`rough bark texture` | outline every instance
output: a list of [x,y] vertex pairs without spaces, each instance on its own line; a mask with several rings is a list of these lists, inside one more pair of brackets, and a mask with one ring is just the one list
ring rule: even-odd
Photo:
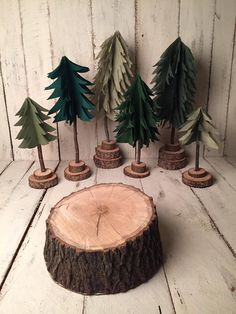
[[197,171],[195,168],[191,168],[183,173],[182,176],[182,182],[187,185],[192,187],[199,188],[203,188],[211,186],[213,183],[213,176],[203,168],[199,168]]
[[103,143],[95,148],[95,152],[96,152],[93,158],[95,164],[98,168],[102,168],[107,169],[116,168],[122,165],[122,157],[120,149],[116,144],[115,141],[103,141],[101,142]]
[[187,165],[187,160],[185,156],[185,152],[183,148],[181,148],[179,144],[168,144],[160,148],[159,153],[158,162],[158,166],[168,170],[175,170],[183,168]]
[[97,294],[112,294],[126,291],[133,288],[145,282],[153,276],[157,271],[161,264],[161,248],[157,216],[155,215],[152,221],[146,230],[138,237],[133,240],[126,242],[124,245],[111,250],[90,252],[78,252],[74,249],[60,242],[58,239],[54,238],[48,229],[46,233],[46,242],[44,250],[44,255],[47,267],[53,279],[64,287],[73,291],[88,295]]
[[131,165],[124,168],[124,174],[130,177],[135,178],[144,178],[150,175],[150,172],[146,166],[147,165],[143,162],[138,163],[137,161],[133,162],[132,161]]
[[46,168],[44,172],[41,171],[41,169],[37,169],[39,170],[34,171],[33,176],[32,174],[29,178],[29,183],[30,187],[37,189],[44,189],[52,187],[58,184],[58,179],[56,174],[51,171],[53,170],[47,169]]
[[67,180],[72,181],[80,181],[89,178],[91,175],[91,171],[89,167],[82,161],[76,162],[72,161],[69,163],[69,167],[67,167],[64,171],[64,175]]

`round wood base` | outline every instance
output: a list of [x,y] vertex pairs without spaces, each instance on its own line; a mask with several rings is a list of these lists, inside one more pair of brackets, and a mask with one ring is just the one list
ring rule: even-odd
[[160,148],[159,153],[158,162],[158,166],[168,170],[177,170],[186,167],[187,163],[187,160],[185,156],[185,152],[183,148],[182,149],[180,145],[181,144],[178,143],[174,144],[168,144]]
[[87,295],[120,293],[136,287],[150,279],[157,271],[161,265],[162,253],[158,224],[158,219],[153,200],[138,189],[122,184],[99,184],[76,192],[66,197],[53,207],[46,223],[46,240],[44,250],[44,255],[47,268],[51,276],[57,283],[70,290]]
[[93,158],[95,165],[99,168],[109,169],[116,168],[122,165],[122,157],[121,152],[119,147],[117,146],[115,141],[102,141],[102,144],[96,147],[95,152],[96,150],[96,153]]
[[39,169],[35,171],[34,170],[33,176],[32,174],[29,178],[29,183],[30,187],[37,189],[46,189],[54,186],[58,184],[58,179],[56,174],[50,169],[46,169],[46,171],[45,172],[41,172],[41,170]]
[[182,176],[182,182],[187,185],[196,188],[203,188],[211,186],[213,183],[213,176],[208,172],[205,169],[201,168],[198,170],[197,171],[193,168],[191,168],[183,173]]
[[150,175],[150,171],[147,168],[145,163],[143,162],[139,163],[139,164],[135,162],[132,162],[130,166],[126,166],[124,169],[124,174],[130,177],[135,178],[144,178]]
[[72,181],[79,181],[84,180],[90,177],[91,175],[91,171],[89,167],[82,161],[78,162],[80,163],[75,163],[75,161],[70,161],[69,166],[64,171],[64,175],[67,180]]

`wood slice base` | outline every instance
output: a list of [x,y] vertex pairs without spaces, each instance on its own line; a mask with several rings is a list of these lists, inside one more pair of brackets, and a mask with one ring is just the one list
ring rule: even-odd
[[135,162],[132,162],[131,165],[124,168],[124,174],[130,177],[135,178],[144,178],[150,175],[150,171],[147,168],[145,163],[143,162],[139,163],[139,164]]
[[119,147],[117,146],[115,141],[102,141],[102,144],[96,147],[95,152],[96,150],[96,153],[93,158],[95,165],[99,168],[109,169],[116,168],[122,165],[122,157],[121,152]]
[[38,170],[34,171],[33,176],[32,174],[29,178],[29,183],[30,187],[37,189],[46,189],[54,186],[58,184],[58,179],[56,174],[50,169],[46,169],[46,171],[42,172],[39,168]]
[[77,163],[74,161],[70,161],[69,163],[69,167],[67,167],[64,171],[64,175],[67,180],[74,181],[80,181],[89,178],[91,175],[91,171],[89,167],[83,162],[85,161],[79,161],[81,162]]
[[162,254],[158,225],[158,220],[153,200],[138,189],[131,186],[126,185],[121,184],[101,184],[89,187],[74,193],[64,198],[52,208],[46,223],[46,240],[44,250],[44,255],[47,268],[52,277],[57,283],[70,290],[87,295],[100,294],[112,294],[126,291],[137,286],[151,278],[157,271],[161,264]]
[[213,176],[208,172],[205,169],[201,168],[197,171],[193,168],[191,168],[183,173],[182,176],[182,182],[187,185],[196,188],[203,188],[211,186],[213,183]]
[[185,152],[183,148],[181,148],[180,144],[176,143],[177,144],[168,144],[160,148],[159,153],[158,162],[158,166],[168,170],[177,170],[186,167],[187,163],[187,158],[186,160]]

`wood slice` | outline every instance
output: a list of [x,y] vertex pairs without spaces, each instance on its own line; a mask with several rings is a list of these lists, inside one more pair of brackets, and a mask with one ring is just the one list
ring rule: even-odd
[[121,156],[117,158],[109,159],[101,158],[96,155],[94,155],[93,159],[96,166],[99,168],[109,169],[116,168],[122,165],[122,158]]
[[116,142],[113,140],[108,141],[104,140],[103,140],[101,145],[102,149],[107,150],[111,150],[115,148],[116,146]]
[[[168,170],[177,170],[183,168],[187,165],[187,160],[185,156],[185,152],[183,148],[181,148],[179,144],[169,144],[160,148],[159,152],[158,161],[158,166]],[[175,149],[178,147],[178,148],[177,152]],[[172,150],[167,150],[170,149]]]
[[177,151],[170,151],[166,150],[166,148],[165,147],[161,147],[159,151],[159,157],[160,159],[175,160],[181,160],[185,158],[185,152],[183,148],[181,148]]
[[136,188],[119,183],[120,184],[101,184],[92,186],[71,194],[63,199],[52,209],[46,223],[47,228],[44,255],[47,268],[53,279],[64,287],[73,291],[89,295],[96,294],[110,294],[123,292],[135,287],[151,278],[158,269],[161,263],[161,246],[158,228],[158,219],[152,199]]
[[208,172],[204,169],[202,167],[199,171],[198,176],[196,176],[196,172],[198,172],[193,168],[191,168],[183,173],[182,176],[182,182],[187,185],[192,187],[199,188],[203,188],[211,186],[213,183],[213,176]]
[[70,161],[69,164],[69,171],[73,173],[77,173],[83,171],[85,168],[85,162],[83,161],[79,161],[81,162],[77,163],[74,161]]
[[167,144],[163,147],[165,147],[165,150],[173,152],[175,152],[181,149],[181,147],[179,143],[174,143],[176,144]]
[[121,152],[119,147],[115,147],[114,149],[108,150],[102,149],[102,148],[100,145],[96,147],[95,152],[96,150],[96,155],[101,158],[104,159],[112,159],[117,158],[121,156]]
[[[141,163],[144,164],[141,169],[137,169],[140,171],[142,168],[143,172],[139,172],[135,171],[134,172],[135,166],[128,166],[124,168],[124,174],[130,177],[135,178],[144,178],[150,175],[150,171],[147,168],[145,163]],[[137,165],[136,162],[135,164]]]
[[159,158],[158,161],[158,166],[165,169],[170,170],[176,170],[181,169],[187,166],[187,160],[188,159],[184,158],[181,160],[167,160]]
[[29,183],[30,187],[37,189],[46,189],[54,186],[58,184],[58,179],[56,174],[50,169],[45,169],[47,170],[43,172],[39,169],[35,171],[34,170],[33,176],[32,174],[29,178]]
[[67,180],[74,181],[80,181],[89,178],[91,176],[91,172],[90,168],[86,165],[84,165],[84,169],[82,171],[72,172],[70,170],[70,164],[64,171],[64,175]]
[[132,171],[140,173],[143,173],[147,171],[146,164],[143,162],[138,163],[135,161],[131,163],[131,167]]

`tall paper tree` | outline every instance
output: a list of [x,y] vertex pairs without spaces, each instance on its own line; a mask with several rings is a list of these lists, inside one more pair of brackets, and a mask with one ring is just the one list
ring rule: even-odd
[[82,77],[79,73],[84,73],[89,71],[89,68],[78,65],[69,60],[65,55],[61,60],[61,61],[58,67],[53,71],[48,74],[48,77],[52,79],[56,79],[50,86],[46,87],[46,90],[55,89],[51,95],[48,99],[58,98],[56,103],[49,112],[49,114],[57,113],[54,118],[54,122],[66,121],[66,123],[73,124],[73,128],[75,152],[75,162],[78,163],[80,159],[79,152],[79,148],[77,134],[77,117],[84,121],[90,121],[93,117],[90,111],[95,108],[94,107],[93,103],[84,95],[89,94],[93,94],[88,87],[92,85],[92,83]]
[[136,147],[136,162],[140,164],[141,149],[144,145],[149,146],[150,141],[158,140],[158,131],[156,126],[157,122],[157,118],[154,112],[154,107],[152,97],[152,92],[138,74],[134,81],[127,91],[124,95],[125,99],[123,103],[118,106],[118,113],[116,121],[119,123],[115,130],[117,142],[124,143],[129,143],[131,146]]
[[168,47],[162,55],[158,63],[154,65],[155,69],[153,73],[154,77],[152,81],[154,84],[153,90],[155,103],[159,122],[163,127],[168,121],[171,126],[171,137],[170,142],[174,145],[175,133],[175,129],[180,127],[186,120],[187,116],[192,110],[192,105],[194,100],[195,90],[195,72],[194,59],[190,49],[182,42],[180,36]]
[[179,132],[184,134],[178,139],[182,145],[187,145],[193,143],[191,142],[196,142],[195,170],[199,170],[199,159],[200,141],[209,148],[218,149],[218,144],[214,137],[218,134],[218,132],[213,124],[211,117],[201,108],[198,108],[191,113],[188,117],[186,122],[182,126],[179,130]]
[[129,54],[128,48],[124,40],[119,31],[117,31],[111,36],[105,40],[101,46],[101,50],[97,57],[98,61],[98,71],[94,79],[94,84],[93,91],[95,95],[94,97],[98,112],[102,109],[105,111],[104,123],[104,127],[107,141],[109,141],[109,133],[107,123],[107,118],[115,120],[117,106],[124,100],[123,95],[126,91],[129,86],[131,82],[132,74],[131,67],[132,69],[132,63],[130,59]]
[[19,121],[14,126],[21,126],[21,129],[16,138],[23,141],[19,146],[21,148],[32,148],[37,147],[40,166],[42,172],[46,171],[43,158],[42,149],[41,145],[45,145],[52,141],[57,137],[49,133],[55,130],[55,129],[47,123],[45,121],[49,119],[48,115],[45,114],[49,111],[42,107],[29,97],[25,99],[25,100],[22,106],[16,115],[20,117]]

